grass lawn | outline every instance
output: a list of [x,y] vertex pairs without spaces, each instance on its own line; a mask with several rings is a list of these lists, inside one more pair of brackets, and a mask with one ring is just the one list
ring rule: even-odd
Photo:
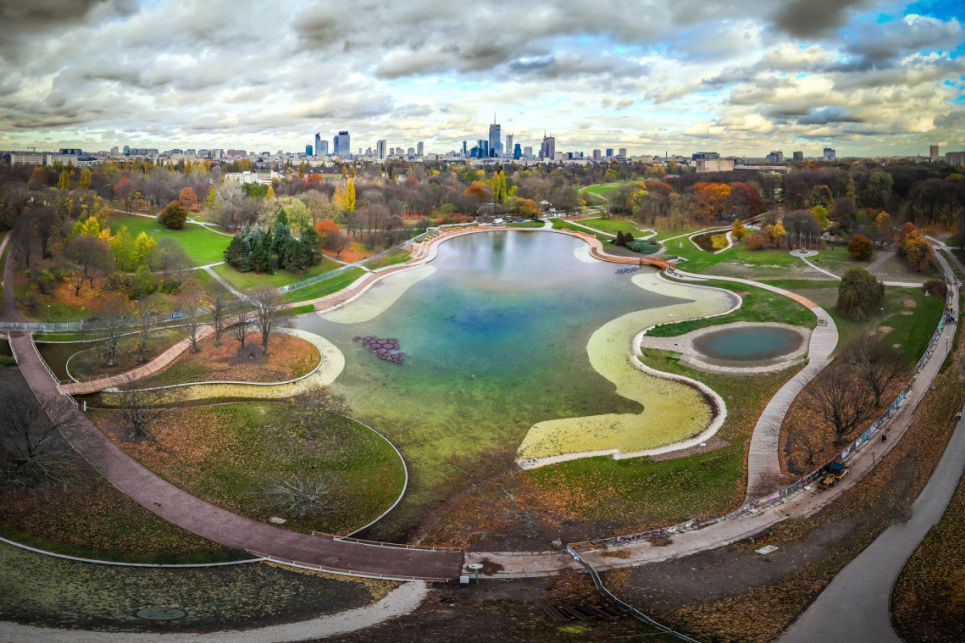
[[625,533],[627,529],[643,529],[672,524],[695,517],[721,514],[739,506],[743,500],[746,484],[744,471],[745,447],[758,416],[774,392],[799,370],[799,366],[775,373],[760,374],[752,378],[705,373],[680,365],[676,353],[647,349],[642,357],[646,364],[663,371],[688,376],[706,383],[723,397],[728,407],[728,416],[717,435],[730,444],[714,451],[671,460],[655,461],[647,457],[617,461],[607,457],[582,459],[536,469],[526,473],[529,480],[551,498],[564,516],[607,523],[606,532]]
[[524,221],[522,222],[514,222],[506,224],[506,227],[511,228],[541,228],[545,227],[545,223],[542,221]]
[[624,183],[620,182],[606,184],[589,186],[582,189],[580,192],[603,197],[605,199],[609,198],[609,193],[620,187]]
[[[706,226],[690,225],[686,225],[673,227],[667,222],[665,218],[658,217],[653,228],[657,230],[658,234],[652,240],[662,240],[689,234],[705,229]],[[681,237],[681,239],[675,241],[674,244],[678,241],[687,241],[686,237]]]
[[640,229],[633,221],[625,219],[581,219],[579,223],[590,228],[614,235],[620,232],[633,234],[635,237],[648,234],[650,232]]
[[411,259],[411,251],[405,250],[400,250],[379,259],[365,264],[368,268],[373,270],[399,264],[405,263]]
[[720,281],[711,281],[704,284],[743,294],[741,308],[728,314],[710,318],[689,320],[657,326],[647,333],[651,337],[669,337],[678,336],[702,328],[741,321],[754,322],[776,322],[811,328],[816,326],[817,320],[815,316],[808,308],[788,297],[742,284]]
[[[551,220],[553,229],[561,229],[570,230],[587,234],[592,234],[586,229],[570,223],[562,219],[555,218]],[[604,244],[609,241],[612,241],[613,238],[605,234],[598,233],[598,234],[593,235]]]
[[307,301],[332,294],[341,290],[347,287],[361,276],[367,272],[361,268],[353,268],[345,272],[332,277],[298,289],[285,293],[285,297],[291,302]]
[[264,273],[248,272],[243,274],[228,264],[220,264],[212,268],[217,274],[225,279],[237,289],[244,292],[265,284],[277,288],[295,283],[330,271],[341,267],[337,263],[325,257],[319,264],[310,267],[303,272],[297,273],[284,270],[279,270],[270,275]]
[[942,279],[937,260],[934,266],[929,271],[922,273],[911,268],[893,252],[878,251],[870,261],[860,262],[852,260],[844,246],[823,250],[815,257],[808,259],[814,264],[839,276],[843,276],[846,270],[855,266],[864,268],[883,281],[901,281],[921,283],[930,279]]
[[230,237],[215,233],[199,225],[187,223],[182,230],[168,230],[152,219],[136,216],[119,216],[108,219],[113,234],[122,226],[126,226],[134,239],[143,231],[158,241],[163,238],[169,237],[177,240],[194,262],[200,265],[204,265],[225,260],[223,254],[231,241]]
[[[146,466],[180,488],[230,511],[265,523],[273,515],[287,519],[286,528],[305,532],[313,530],[327,533],[346,534],[376,518],[396,500],[403,488],[404,472],[402,461],[388,442],[362,425],[342,416],[326,416],[321,423],[308,428],[285,417],[285,406],[266,403],[235,403],[215,406],[168,410],[163,419],[148,426],[155,439],[139,443],[128,443],[116,436],[127,432],[120,412],[100,410],[90,413],[91,419],[103,429],[126,451]],[[331,484],[334,507],[325,514],[298,516],[282,507],[269,505],[264,494],[265,484],[293,476],[326,479]]]

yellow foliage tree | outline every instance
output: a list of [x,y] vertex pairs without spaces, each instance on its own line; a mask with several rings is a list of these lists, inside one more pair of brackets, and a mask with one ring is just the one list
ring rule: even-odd
[[131,258],[135,264],[146,264],[150,269],[152,260],[156,250],[156,240],[142,231],[134,241],[134,249]]
[[276,195],[273,189],[273,186],[269,186],[267,192],[266,197],[268,198],[272,198]]
[[743,223],[739,219],[735,219],[733,223],[731,232],[734,239],[738,241],[747,235],[747,230]]
[[349,179],[346,186],[344,200],[345,209],[350,212],[354,212],[356,205],[356,194],[355,190],[354,179]]

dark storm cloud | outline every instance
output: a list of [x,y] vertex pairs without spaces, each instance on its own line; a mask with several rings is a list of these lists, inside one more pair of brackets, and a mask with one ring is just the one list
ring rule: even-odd
[[812,38],[826,36],[847,24],[852,11],[869,7],[873,4],[872,0],[792,0],[776,3],[780,6],[773,15],[772,19],[775,27],[795,37],[802,38]]
[[0,4],[0,22],[3,26],[4,40],[10,35],[22,32],[44,32],[65,24],[75,24],[86,19],[96,13],[103,17],[128,14],[136,8],[135,0],[6,0]]

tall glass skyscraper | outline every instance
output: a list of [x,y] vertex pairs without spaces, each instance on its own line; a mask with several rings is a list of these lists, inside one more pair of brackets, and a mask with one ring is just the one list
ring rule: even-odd
[[351,156],[350,136],[348,131],[339,131],[337,135],[333,138],[333,152],[334,156],[342,158]]
[[502,156],[501,126],[495,122],[490,125],[488,147],[488,152],[487,156],[498,157]]

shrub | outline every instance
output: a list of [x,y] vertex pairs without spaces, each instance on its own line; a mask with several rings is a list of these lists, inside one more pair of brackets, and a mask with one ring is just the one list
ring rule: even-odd
[[711,245],[713,250],[716,251],[724,249],[728,247],[728,242],[727,238],[725,234],[716,234],[711,237]]
[[942,299],[946,299],[947,295],[947,286],[946,282],[939,280],[930,280],[923,283],[923,288],[926,293],[936,296]]
[[114,291],[125,291],[130,288],[132,281],[131,276],[121,272],[114,272],[107,276],[106,289]]
[[755,251],[769,248],[771,245],[771,239],[769,234],[765,231],[761,230],[747,237],[745,243],[747,250]]
[[875,315],[884,302],[884,285],[864,268],[855,267],[847,270],[839,287],[838,297],[836,308],[841,315],[852,321],[866,321]]
[[849,255],[856,261],[867,261],[873,256],[873,249],[871,241],[865,236],[861,234],[854,234],[847,247]]
[[651,254],[657,252],[660,248],[659,244],[646,240],[635,240],[626,244],[627,248],[635,252],[643,254]]
[[128,295],[129,299],[138,299],[143,296],[153,293],[157,288],[155,278],[149,267],[141,265],[137,270],[133,278]]
[[166,228],[173,229],[182,229],[187,219],[187,212],[178,201],[171,201],[158,216],[157,221]]
[[161,282],[158,288],[159,291],[166,294],[173,294],[179,291],[181,285],[174,279],[168,278],[164,278]]

